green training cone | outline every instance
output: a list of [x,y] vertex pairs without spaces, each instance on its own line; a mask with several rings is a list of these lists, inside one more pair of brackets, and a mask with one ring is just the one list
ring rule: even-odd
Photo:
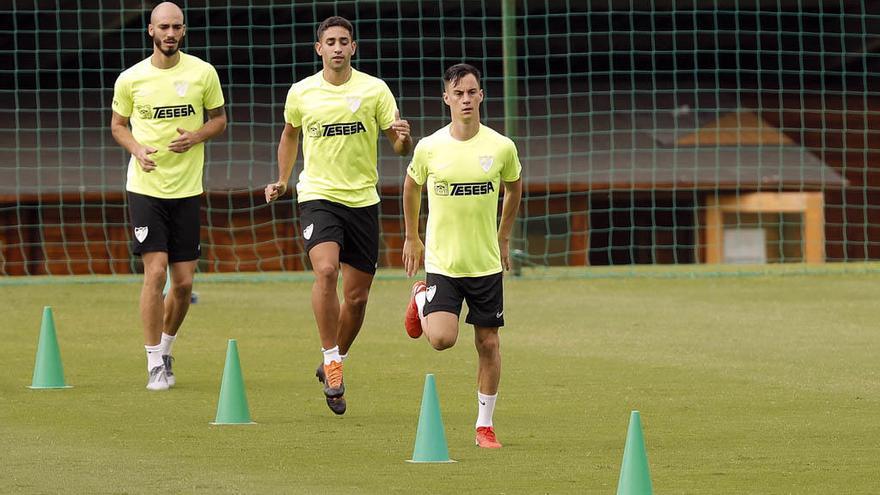
[[425,382],[415,444],[412,459],[406,462],[421,463],[443,463],[456,462],[449,458],[446,436],[441,416],[439,400],[435,384],[434,374],[427,374]]
[[639,411],[632,411],[627,435],[618,487],[617,495],[651,495],[653,492],[640,418]]
[[32,382],[29,388],[34,389],[48,389],[71,388],[65,382],[59,347],[57,341],[53,315],[51,307],[44,306],[41,327]]
[[216,416],[215,421],[210,424],[217,425],[250,424],[256,424],[251,420],[239,359],[236,339],[229,339]]

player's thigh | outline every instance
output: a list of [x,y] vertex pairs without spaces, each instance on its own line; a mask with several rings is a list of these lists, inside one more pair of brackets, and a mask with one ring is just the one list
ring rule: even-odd
[[337,277],[339,268],[339,259],[340,245],[333,241],[325,241],[314,245],[308,250],[308,254],[312,269],[316,276],[324,276]]
[[165,284],[168,265],[168,256],[166,251],[147,251],[141,255],[143,264],[144,282],[145,286],[156,286],[157,288]]
[[342,264],[343,292],[345,300],[352,303],[366,303],[374,276],[370,273],[361,270],[347,264]]
[[476,348],[480,354],[490,353],[491,354],[497,352],[500,347],[500,339],[498,330],[498,327],[486,327],[478,325],[474,325],[474,339]]
[[446,311],[437,311],[426,315],[426,323],[432,337],[441,339],[445,341],[452,342],[456,342],[459,332],[459,315]]
[[201,196],[192,196],[192,197],[168,200],[169,210],[169,231],[168,248],[169,262],[173,264],[197,260],[200,256]]
[[191,260],[189,261],[175,262],[170,264],[170,271],[173,285],[178,286],[192,286],[194,275],[198,261],[196,260]]

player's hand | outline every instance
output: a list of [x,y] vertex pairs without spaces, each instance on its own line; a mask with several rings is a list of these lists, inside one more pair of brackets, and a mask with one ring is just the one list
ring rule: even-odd
[[177,132],[181,134],[169,143],[169,150],[176,153],[182,153],[187,151],[197,144],[198,144],[197,136],[193,133],[181,128],[177,128]]
[[403,142],[407,140],[410,136],[410,126],[407,120],[401,119],[399,110],[395,110],[395,119],[392,123],[391,128],[396,132],[398,141]]
[[421,264],[422,255],[424,251],[424,245],[420,239],[417,237],[413,239],[405,239],[402,254],[402,258],[406,272],[408,277],[411,277],[417,273]]
[[144,172],[148,173],[156,168],[156,163],[148,156],[155,153],[159,150],[149,146],[140,146],[134,155],[138,163]]
[[269,203],[274,200],[285,194],[288,185],[284,182],[280,181],[275,183],[269,184],[265,187],[264,191],[266,202]]
[[509,252],[509,240],[499,238],[499,248],[501,260],[502,268],[505,271],[510,271],[511,267]]

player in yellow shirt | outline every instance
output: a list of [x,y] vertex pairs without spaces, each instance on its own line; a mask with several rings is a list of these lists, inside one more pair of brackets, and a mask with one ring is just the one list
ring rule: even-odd
[[[342,365],[363,323],[368,296],[377,265],[379,236],[378,203],[377,139],[380,131],[387,136],[396,154],[405,155],[412,151],[409,123],[401,119],[392,93],[383,81],[354,69],[350,61],[357,48],[351,23],[342,17],[335,16],[326,19],[318,27],[315,49],[324,64],[321,71],[294,84],[288,94],[284,110],[285,125],[278,148],[278,181],[265,187],[266,202],[271,202],[286,192],[298,150],[300,130],[303,134],[304,167],[296,186],[302,233],[315,277],[311,298],[324,358],[316,371],[330,409],[338,415],[346,411]],[[337,281],[341,271],[343,281],[343,303],[337,297]]]
[[[203,191],[204,142],[223,132],[227,122],[222,91],[217,73],[211,65],[179,50],[186,32],[183,13],[173,2],[163,2],[153,9],[147,31],[154,44],[151,56],[121,73],[114,86],[111,127],[114,139],[130,154],[126,186],[130,217],[134,228],[133,252],[141,256],[144,266],[144,282],[140,298],[140,307],[149,374],[147,389],[166,390],[175,384],[171,358],[172,345],[189,307],[194,273],[200,252],[200,196]],[[171,273],[171,285],[168,297],[162,298],[167,274]]]
[[[478,417],[476,423],[476,444],[485,448],[501,448],[494,431],[493,416],[501,370],[499,327],[504,325],[502,272],[510,268],[509,239],[522,193],[521,167],[515,145],[510,139],[480,123],[479,106],[483,99],[479,71],[469,64],[456,64],[444,73],[444,102],[450,107],[451,123],[419,141],[405,177],[403,200],[406,230],[402,258],[409,277],[419,270],[423,251],[425,256],[426,280],[414,283],[404,325],[410,337],[417,338],[423,334],[436,350],[451,348],[458,338],[460,314],[464,300],[468,306],[467,323],[474,325],[476,347],[478,354]],[[424,245],[419,237],[419,214],[423,184],[428,188],[428,215]],[[500,223],[496,228],[499,193],[503,183],[504,193]]]

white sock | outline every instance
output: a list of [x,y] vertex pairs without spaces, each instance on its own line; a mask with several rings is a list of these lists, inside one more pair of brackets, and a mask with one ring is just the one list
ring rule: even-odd
[[339,354],[339,356],[343,362],[347,359],[348,355],[347,353],[345,354]]
[[493,417],[497,394],[493,395],[487,395],[483,394],[478,391],[478,416],[476,424],[476,427],[493,427]]
[[421,324],[423,331],[426,327],[426,318],[424,314],[424,308],[426,301],[426,296],[425,291],[421,291],[415,295],[415,299]]
[[176,335],[172,336],[163,332],[161,338],[160,344],[162,347],[162,355],[172,355],[172,347],[176,338]]
[[338,346],[334,346],[333,348],[329,349],[322,349],[324,357],[324,366],[329,365],[333,361],[341,363],[342,359],[338,351]]
[[154,346],[144,346],[147,354],[147,368],[148,372],[157,366],[162,366],[164,363],[162,359],[162,351],[163,347],[161,343]]

